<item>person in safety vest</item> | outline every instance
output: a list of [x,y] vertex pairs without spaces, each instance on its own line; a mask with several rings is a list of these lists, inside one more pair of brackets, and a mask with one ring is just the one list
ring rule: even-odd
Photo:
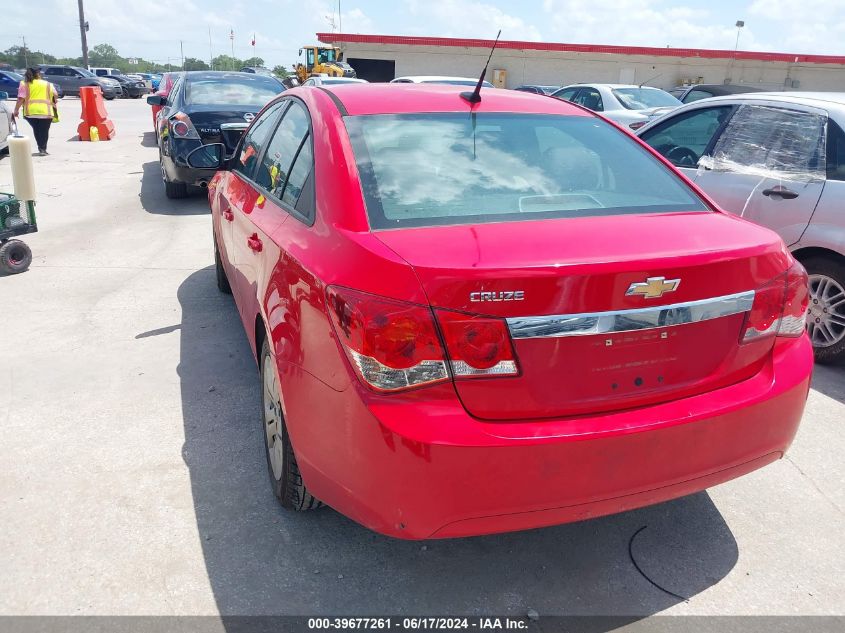
[[16,118],[23,107],[23,115],[32,128],[38,149],[38,156],[48,155],[47,146],[50,126],[57,112],[56,106],[57,94],[55,87],[48,81],[41,79],[40,69],[33,67],[26,70],[24,81],[20,82],[18,90],[18,99],[12,116]]

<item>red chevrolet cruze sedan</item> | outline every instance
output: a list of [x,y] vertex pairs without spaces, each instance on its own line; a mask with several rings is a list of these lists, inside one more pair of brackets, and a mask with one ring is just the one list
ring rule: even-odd
[[744,474],[784,456],[801,420],[812,370],[812,351],[804,329],[808,278],[775,233],[721,211],[656,153],[617,126],[572,104],[513,91],[484,89],[475,105],[457,87],[373,84],[291,89],[265,107],[246,132],[235,155],[225,160],[218,145],[198,149],[189,163],[219,170],[207,189],[212,210],[217,280],[221,290],[232,292],[258,362],[263,385],[262,424],[273,491],[285,507],[301,510],[325,503],[373,530],[403,538],[453,537],[538,527],[618,512],[692,493]]

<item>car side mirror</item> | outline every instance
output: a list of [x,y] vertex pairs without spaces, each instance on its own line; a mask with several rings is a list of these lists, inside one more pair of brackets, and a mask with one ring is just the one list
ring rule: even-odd
[[189,166],[196,169],[200,169],[219,170],[225,163],[225,146],[221,143],[214,143],[200,146],[189,153],[186,158],[186,161]]
[[149,95],[146,100],[149,105],[154,106],[165,106],[167,101],[166,97],[159,95]]
[[9,94],[8,93],[4,91],[0,91],[0,101],[5,100],[9,98]]

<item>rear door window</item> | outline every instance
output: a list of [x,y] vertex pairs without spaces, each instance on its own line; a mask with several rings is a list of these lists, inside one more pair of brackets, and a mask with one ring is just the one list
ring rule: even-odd
[[716,143],[712,157],[701,163],[705,166],[720,171],[757,174],[762,177],[807,180],[823,180],[825,176],[827,117],[818,113],[772,106],[751,104],[741,106],[731,119]]
[[582,88],[578,95],[574,100],[575,103],[583,106],[592,111],[604,111],[601,95],[595,88]]
[[498,113],[481,113],[471,117],[463,113],[422,113],[403,115],[377,115],[346,117],[345,122],[352,142],[371,225],[373,229],[593,216],[709,210],[681,179],[625,133],[597,117]]
[[675,116],[658,126],[644,133],[641,138],[675,165],[681,167],[695,167],[710,145],[719,129],[728,120],[733,106],[721,106],[695,110]]
[[310,121],[305,107],[297,101],[292,101],[279,124],[262,157],[255,178],[257,184],[289,207],[295,207],[307,180],[312,170],[313,158],[310,134]]
[[684,103],[688,103],[696,101],[703,99],[712,97],[714,95],[712,93],[705,90],[698,89],[694,89],[689,92],[684,99]]
[[280,116],[288,102],[283,100],[276,103],[263,112],[246,133],[240,147],[240,151],[233,170],[241,174],[250,180],[254,180],[255,171],[262,151],[274,130]]
[[577,88],[570,88],[564,89],[554,93],[552,96],[569,101],[574,101],[576,93],[581,89],[576,87]]

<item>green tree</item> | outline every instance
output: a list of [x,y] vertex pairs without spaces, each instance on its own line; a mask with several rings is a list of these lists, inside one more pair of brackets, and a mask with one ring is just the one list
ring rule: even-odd
[[290,73],[284,66],[280,65],[273,66],[272,72],[277,76],[283,78],[287,77]]
[[242,60],[226,55],[220,55],[212,59],[212,65],[215,70],[238,70],[245,65]]
[[265,62],[262,58],[258,57],[253,57],[242,61],[242,66],[259,67],[264,67]]
[[188,71],[205,70],[210,69],[207,63],[197,58],[187,57],[184,61],[184,70]]
[[117,67],[122,69],[127,66],[126,60],[121,58],[116,48],[106,43],[95,45],[89,52],[89,61],[92,66],[100,66]]

